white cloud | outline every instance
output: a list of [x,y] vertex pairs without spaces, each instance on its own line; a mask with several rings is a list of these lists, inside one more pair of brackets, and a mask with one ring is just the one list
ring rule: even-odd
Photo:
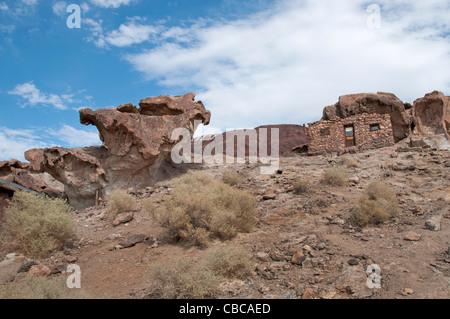
[[27,150],[35,148],[46,148],[56,146],[71,148],[92,146],[93,145],[101,145],[98,132],[91,130],[76,129],[69,125],[63,124],[58,129],[50,128],[37,128],[20,130],[10,129],[6,127],[0,127],[0,161],[4,160],[17,159],[21,161],[25,161],[24,154]]
[[156,79],[161,85],[197,91],[197,95],[212,112],[212,124],[222,129],[281,123],[304,123],[320,119],[323,107],[335,103],[340,95],[353,93],[385,91],[394,93],[407,103],[435,89],[450,93],[450,62],[449,19],[450,10],[448,1],[434,0],[425,2],[400,0],[378,2],[381,6],[381,29],[369,29],[366,23],[369,14],[366,10],[369,2],[361,0],[341,1],[302,1],[286,0],[269,11],[252,15],[244,19],[229,21],[209,21],[182,27],[167,28],[153,41],[154,47],[138,54],[129,54],[126,59],[149,79]]
[[129,46],[135,44],[141,43],[150,39],[151,35],[158,33],[159,29],[160,28],[148,25],[137,24],[133,20],[127,24],[120,25],[118,29],[111,32],[105,37],[105,41],[110,44],[114,46],[121,47]]
[[35,148],[39,148],[48,147],[49,145],[39,139],[39,136],[35,134],[32,130],[15,130],[9,129],[5,127],[0,127],[0,161],[3,160],[17,159],[23,161],[24,161],[24,152],[30,149]]
[[38,1],[39,0],[23,0],[21,1],[27,5],[36,5]]
[[69,108],[67,104],[73,103],[73,95],[67,94],[60,95],[43,93],[38,89],[32,81],[25,83],[16,85],[14,89],[8,92],[9,94],[21,96],[24,99],[28,101],[24,106],[29,104],[33,106],[39,104],[50,105],[60,110],[65,110]]
[[63,142],[66,147],[81,147],[102,144],[99,138],[99,134],[98,132],[82,130],[74,128],[71,126],[63,124],[62,127],[57,130],[51,129],[49,130],[49,134],[53,137],[58,139],[58,140]]
[[100,7],[107,8],[117,8],[121,6],[122,5],[127,5],[134,1],[132,0],[91,0],[91,3]]
[[0,2],[0,10],[4,11],[9,10],[9,8],[6,3],[2,2]]
[[66,2],[64,1],[58,1],[53,4],[52,9],[55,15],[62,16],[66,14],[67,6],[68,6]]
[[87,39],[88,42],[93,42],[97,47],[101,47],[102,48],[106,47],[105,36],[104,37],[103,32],[102,22],[101,20],[98,22],[92,19],[88,18],[87,18],[83,20],[84,25],[87,25],[91,33],[91,34]]

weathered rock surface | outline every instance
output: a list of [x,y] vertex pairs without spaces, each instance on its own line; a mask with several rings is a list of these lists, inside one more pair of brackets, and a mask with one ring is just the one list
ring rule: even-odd
[[345,118],[364,113],[371,114],[375,113],[380,114],[390,114],[395,141],[397,142],[407,137],[410,131],[410,125],[411,112],[405,108],[405,104],[393,94],[389,93],[380,92],[376,93],[366,93],[346,95],[339,97],[339,101],[334,105],[324,107],[322,120],[332,120],[336,118]]
[[434,148],[450,150],[450,97],[443,94],[442,92],[434,91],[434,92],[427,94],[422,98],[415,100],[412,111],[413,115],[413,122],[414,128],[413,133],[418,137],[413,141],[419,146],[423,146],[420,144],[428,145]]
[[177,128],[186,128],[193,134],[198,124],[209,124],[211,114],[205,108],[201,101],[194,102],[195,94],[189,93],[183,96],[166,96],[152,97],[141,100],[138,108],[131,103],[123,104],[116,108],[102,109],[95,110],[85,109],[80,110],[80,123],[87,125],[95,125],[99,131],[103,145],[84,148],[68,149],[57,147],[46,149],[34,149],[26,152],[25,156],[30,162],[34,170],[48,173],[64,184],[70,204],[76,208],[83,208],[94,204],[97,190],[100,196],[110,194],[113,189],[138,189],[150,186],[155,182],[170,174],[171,164],[169,156],[173,146],[179,141],[171,139],[172,132]]
[[35,191],[44,193],[53,197],[62,195],[64,190],[63,185],[47,173],[41,173],[33,172],[29,163],[24,163],[14,159],[7,161],[0,161],[0,178],[20,185]]

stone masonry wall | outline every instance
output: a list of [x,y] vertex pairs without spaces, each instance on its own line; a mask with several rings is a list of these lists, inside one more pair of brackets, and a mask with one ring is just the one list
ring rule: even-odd
[[[356,152],[389,146],[394,144],[394,139],[390,115],[386,114],[361,114],[356,116],[343,119],[339,119],[327,121],[323,120],[309,124],[308,132],[309,138],[308,153],[312,155],[336,152],[340,154],[348,152]],[[355,146],[349,147],[345,147],[345,125],[353,125],[354,129]],[[371,131],[371,125],[379,124],[379,130]]]

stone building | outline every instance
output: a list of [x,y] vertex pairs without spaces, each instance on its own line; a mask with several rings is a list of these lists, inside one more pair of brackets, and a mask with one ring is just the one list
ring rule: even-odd
[[308,131],[309,142],[308,145],[308,154],[315,155],[334,152],[339,154],[348,153],[354,153],[366,150],[390,146],[395,143],[392,127],[391,119],[389,114],[361,114],[342,119],[338,118],[331,120],[322,120],[315,122],[309,124]]

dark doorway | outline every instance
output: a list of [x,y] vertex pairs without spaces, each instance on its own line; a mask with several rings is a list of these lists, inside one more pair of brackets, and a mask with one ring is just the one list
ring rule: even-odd
[[356,145],[355,141],[354,126],[352,125],[346,125],[345,127],[344,125],[345,135],[345,147],[351,147]]

